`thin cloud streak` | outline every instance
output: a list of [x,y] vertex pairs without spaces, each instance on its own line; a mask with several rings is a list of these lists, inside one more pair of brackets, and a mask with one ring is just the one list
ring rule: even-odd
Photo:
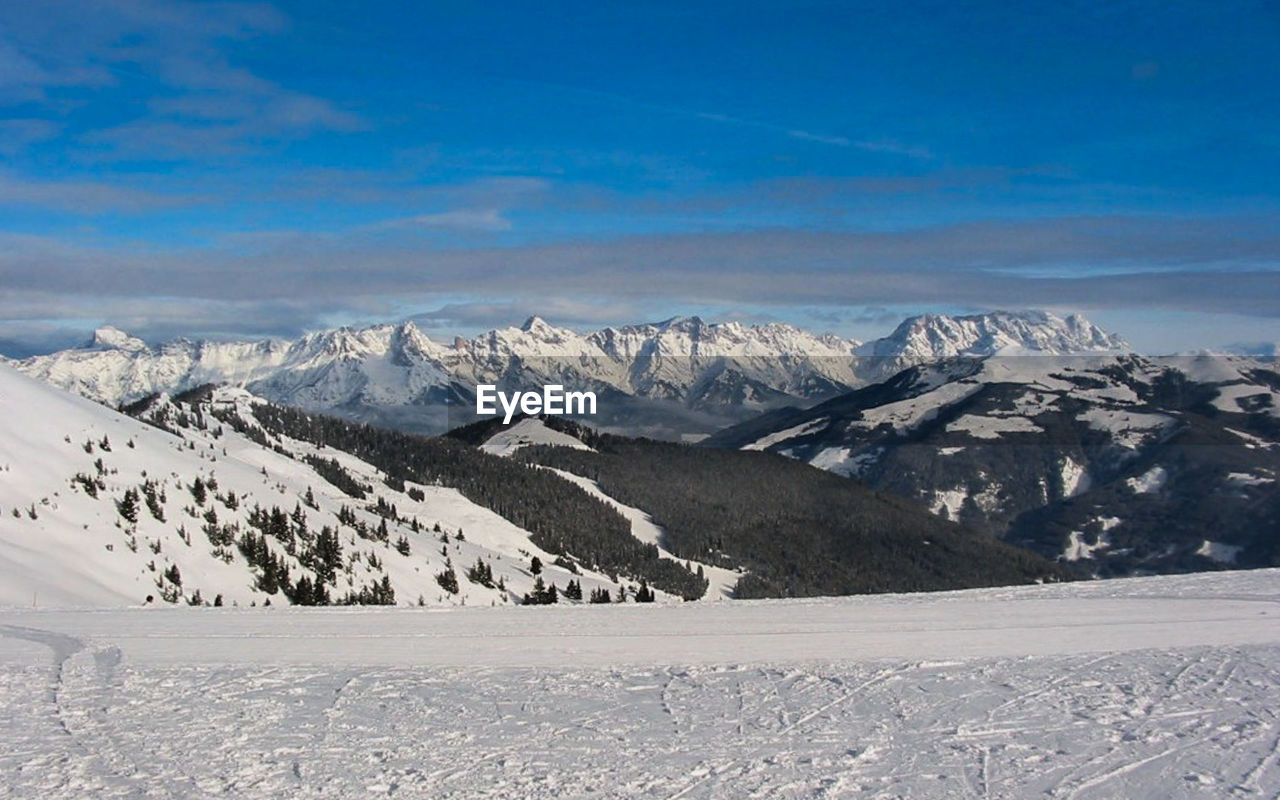
[[1194,221],[1132,218],[1072,218],[1018,222],[993,222],[890,233],[840,233],[787,231],[639,236],[605,240],[575,240],[535,246],[433,249],[412,238],[295,234],[261,242],[250,257],[227,251],[121,250],[70,244],[42,237],[0,236],[0,282],[12,290],[144,298],[155,295],[229,301],[276,298],[330,305],[345,298],[492,291],[538,298],[564,296],[660,300],[672,303],[749,303],[826,306],[881,304],[1004,306],[1071,305],[1082,308],[1178,309],[1280,317],[1274,298],[1280,295],[1280,235],[1270,233],[1265,220]]
[[191,205],[202,201],[201,197],[164,194],[97,181],[63,181],[30,179],[0,170],[0,207],[37,207],[57,211],[83,214],[132,213]]

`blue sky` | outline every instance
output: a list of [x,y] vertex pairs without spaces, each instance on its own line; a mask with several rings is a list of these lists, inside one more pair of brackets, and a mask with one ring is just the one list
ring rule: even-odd
[[145,0],[54,0],[0,4],[0,352],[23,353],[70,343],[106,322],[146,337],[287,335],[328,325],[416,318],[432,333],[469,333],[537,314],[582,328],[693,313],[716,319],[779,320],[860,337],[881,335],[907,313],[1030,307],[1082,312],[1150,351],[1280,341],[1280,8],[1273,3],[1083,2],[1049,4],[800,2],[670,3],[182,3]]

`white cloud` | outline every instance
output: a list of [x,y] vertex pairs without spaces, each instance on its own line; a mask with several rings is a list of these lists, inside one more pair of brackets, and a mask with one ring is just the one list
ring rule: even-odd
[[458,210],[422,214],[386,221],[377,227],[431,229],[480,232],[510,230],[513,224],[496,209],[462,209]]

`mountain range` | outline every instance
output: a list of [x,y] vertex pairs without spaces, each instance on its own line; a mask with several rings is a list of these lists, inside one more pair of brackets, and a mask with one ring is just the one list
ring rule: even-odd
[[[910,318],[885,338],[863,343],[777,325],[714,324],[688,317],[580,334],[533,317],[524,325],[442,345],[408,324],[317,332],[292,341],[146,343],[112,328],[100,329],[86,346],[23,360],[0,366],[1,453],[10,454],[0,478],[0,555],[11,603],[44,586],[45,602],[114,602],[151,593],[176,601],[279,602],[516,602],[542,592],[528,559],[545,561],[544,581],[606,594],[655,592],[658,598],[767,597],[917,589],[1280,564],[1280,377],[1274,359],[1201,355],[1156,358],[1140,355],[1081,317],[1021,312]],[[518,386],[543,381],[597,388],[614,429],[687,437],[716,429],[696,447],[628,437],[563,419],[482,420],[459,428],[475,382]],[[490,572],[452,591],[443,576],[484,563]],[[424,431],[430,422],[452,428],[449,437],[422,436],[385,425]]]
[[1082,318],[1031,311],[958,316],[930,315],[908,318],[887,337],[867,342],[810,333],[787,324],[707,323],[697,317],[677,317],[660,322],[605,328],[584,334],[531,317],[520,327],[496,329],[472,338],[441,342],[424,335],[413,323],[327,330],[295,339],[228,342],[179,339],[153,346],[112,327],[100,328],[85,346],[10,362],[21,371],[103,403],[117,406],[157,392],[177,393],[207,383],[236,385],[272,402],[331,413],[411,431],[437,433],[470,421],[476,383],[493,383],[511,390],[557,383],[601,394],[600,415],[591,422],[605,429],[668,438],[697,438],[771,408],[815,402],[889,377],[909,366],[942,358],[1016,352],[1052,354],[1125,351],[1128,345]]
[[1129,355],[956,357],[908,367],[890,378],[806,408],[777,409],[711,436],[703,445],[775,452],[928,505],[937,514],[1076,566],[1087,574],[1102,576],[1280,564],[1280,375],[1273,360],[1207,355],[1157,358]]
[[[91,606],[168,602],[196,605],[337,604],[499,605],[516,603],[640,601],[920,590],[1018,583],[1065,577],[1053,564],[928,513],[918,504],[879,497],[863,486],[774,455],[710,450],[604,436],[578,427],[527,419],[474,445],[453,438],[416,436],[277,406],[234,387],[202,387],[176,396],[152,395],[117,411],[0,367],[0,605]],[[758,487],[785,484],[798,511],[785,547],[777,548],[776,500]],[[544,465],[529,456],[548,447],[601,457],[599,480],[577,465]],[[627,451],[626,465],[648,464],[648,474],[607,489],[619,447]],[[678,514],[700,514],[732,505],[692,533]],[[634,494],[639,503],[618,498],[618,489]]]

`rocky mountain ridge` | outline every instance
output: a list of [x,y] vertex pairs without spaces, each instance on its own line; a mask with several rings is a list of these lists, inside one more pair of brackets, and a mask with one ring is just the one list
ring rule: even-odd
[[816,335],[787,324],[708,323],[697,317],[677,317],[660,322],[607,328],[584,334],[532,317],[522,324],[444,343],[428,337],[411,322],[313,332],[292,340],[220,342],[179,339],[152,346],[115,328],[100,328],[86,346],[11,362],[21,371],[106,404],[119,405],[156,392],[177,392],[207,383],[238,385],[270,401],[423,432],[439,432],[465,422],[476,383],[496,383],[513,389],[553,383],[594,390],[609,398],[604,416],[595,422],[605,428],[669,437],[706,433],[774,407],[815,401],[879,380],[912,364],[959,355],[985,355],[1011,350],[1057,354],[1122,349],[1125,343],[1077,316],[1062,318],[1043,312],[996,313],[957,317],[933,315],[908,319],[886,338],[864,343],[827,334]]

